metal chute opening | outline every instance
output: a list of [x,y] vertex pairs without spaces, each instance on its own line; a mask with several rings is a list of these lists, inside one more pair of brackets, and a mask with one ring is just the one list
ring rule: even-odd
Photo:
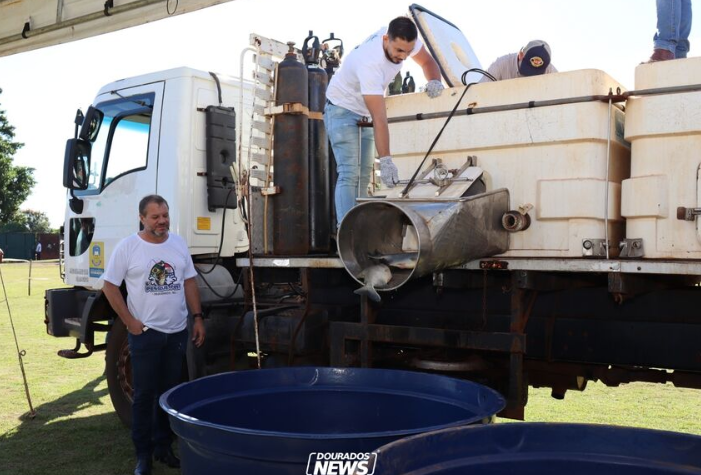
[[[417,232],[416,224],[405,210],[390,202],[380,201],[363,203],[353,208],[344,218],[339,228],[338,248],[339,256],[350,275],[360,283],[364,283],[359,276],[363,270],[380,263],[388,264],[392,273],[392,278],[386,287],[376,289],[379,290],[393,290],[401,286],[412,277],[421,252],[421,238]],[[395,266],[397,258],[406,261],[399,267]]]

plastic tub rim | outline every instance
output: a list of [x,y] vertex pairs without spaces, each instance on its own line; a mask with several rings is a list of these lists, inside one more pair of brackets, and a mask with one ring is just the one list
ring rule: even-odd
[[[434,432],[472,424],[492,417],[505,407],[505,399],[496,391],[490,388],[471,381],[443,376],[466,384],[478,386],[483,391],[491,393],[494,401],[494,410],[489,415],[458,420],[448,423],[418,428],[378,432],[345,432],[340,434],[322,433],[305,433],[276,431],[252,429],[204,421],[187,415],[170,407],[168,397],[180,388],[193,382],[224,377],[232,372],[211,375],[191,381],[181,383],[162,394],[159,400],[160,407],[169,415],[183,423],[192,424],[224,432],[264,437],[279,438],[283,437],[304,440],[331,439],[366,438],[382,438],[398,436],[403,438],[428,432]],[[339,368],[328,367],[294,367],[298,369],[321,369],[330,370]],[[390,370],[396,372],[431,375],[428,373],[421,373],[403,370]],[[284,368],[269,368],[271,369],[248,370],[243,371],[257,371],[280,370]],[[411,394],[419,394],[418,392],[402,391],[396,393]],[[466,408],[467,404],[452,404],[457,407]],[[375,368],[363,368],[363,369],[389,371]],[[362,368],[340,368],[341,369],[360,369]]]
[[[457,432],[478,431],[508,431],[513,425],[528,431],[554,431],[572,429],[592,430],[603,429],[610,429],[614,431],[620,431],[622,435],[641,434],[652,434],[658,437],[681,437],[690,441],[696,439],[701,446],[701,436],[694,434],[672,431],[668,430],[600,423],[537,422],[513,422],[511,423],[493,424],[488,426],[482,425],[466,425],[426,432],[405,437],[376,448],[378,459],[384,454],[390,453],[397,448],[401,449],[407,445],[430,438],[439,438],[444,434],[449,435]],[[492,460],[501,462],[506,461],[512,462],[520,460],[526,462],[540,459],[549,460],[555,458],[569,461],[579,459],[586,461],[591,460],[592,452],[573,449],[569,451],[550,452],[545,448],[539,451],[509,452],[506,460],[505,453],[499,450],[487,452],[478,455],[461,457],[444,461],[442,467],[448,467],[453,462],[457,464],[465,460],[473,459],[477,462],[482,463]],[[631,461],[644,461],[652,466],[668,466],[670,462],[643,458],[639,456],[622,454],[596,454],[602,460],[615,460],[620,462]],[[427,465],[419,469],[423,472],[431,467]],[[418,466],[412,470],[419,470]]]

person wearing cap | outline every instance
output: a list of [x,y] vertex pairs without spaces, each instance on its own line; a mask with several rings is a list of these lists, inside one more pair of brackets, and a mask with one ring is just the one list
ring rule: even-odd
[[[398,170],[391,158],[389,130],[384,95],[388,86],[400,71],[405,60],[410,57],[420,66],[428,82],[425,91],[430,98],[438,97],[443,89],[439,66],[418,37],[417,27],[409,17],[398,17],[391,21],[388,27],[380,29],[348,54],[340,68],[333,76],[327,88],[324,121],[337,166],[338,176],[335,192],[335,205],[338,224],[355,204],[358,196],[366,197],[373,170],[375,148],[379,157],[382,182],[388,187],[394,187],[398,180]],[[359,123],[366,122],[369,117],[372,121],[372,130],[368,127],[357,128]]]
[[[545,74],[556,73],[557,69],[552,65],[551,60],[552,55],[550,47],[547,42],[540,40],[531,41],[517,53],[508,54],[500,57],[489,66],[488,71],[496,80],[502,80],[519,78]],[[480,82],[486,82],[492,80],[485,75]]]
[[690,49],[690,43],[688,39],[691,31],[692,19],[692,15],[691,0],[656,0],[657,12],[657,30],[653,38],[653,42],[654,50],[648,62],[653,62],[669,60],[681,58],[686,58],[687,54]]

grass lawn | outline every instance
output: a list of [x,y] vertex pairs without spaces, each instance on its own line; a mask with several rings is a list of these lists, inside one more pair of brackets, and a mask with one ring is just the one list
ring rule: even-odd
[[[74,341],[66,338],[58,339],[46,334],[44,322],[44,290],[61,286],[57,265],[53,263],[33,264],[31,296],[27,296],[28,264],[2,264],[0,268],[6,287],[20,349],[25,350],[24,363],[36,416],[33,420],[25,417],[28,408],[6,303],[0,303],[0,402],[0,475],[24,475],[125,474],[132,473],[134,460],[129,432],[118,420],[112,409],[104,376],[104,357],[102,352],[85,359],[67,360],[55,355],[58,350],[73,347]],[[584,393],[568,392],[564,401],[552,400],[549,389],[531,390],[526,415],[528,421],[556,421],[606,423],[679,431],[701,435],[701,418],[697,417],[701,393],[668,385],[636,383],[612,389],[591,381]],[[177,473],[158,464],[153,468],[156,475]],[[0,301],[5,299],[0,288]]]

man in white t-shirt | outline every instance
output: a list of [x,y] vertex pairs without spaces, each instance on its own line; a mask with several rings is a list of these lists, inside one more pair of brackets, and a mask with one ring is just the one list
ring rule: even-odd
[[42,246],[41,242],[37,242],[37,244],[35,250],[35,259],[37,260],[41,260]]
[[[187,326],[188,306],[193,318],[192,342],[199,347],[204,343],[205,331],[194,265],[185,241],[177,235],[169,233],[169,208],[166,200],[156,194],[143,197],[138,207],[143,230],[124,239],[114,249],[104,274],[103,293],[127,329],[131,359],[133,395],[132,416],[132,439],[135,445],[137,460],[135,475],[151,475],[153,457],[174,469],[181,464],[172,451],[172,435],[167,416],[158,406],[158,399],[163,393],[179,383],[187,344]],[[126,302],[120,291],[122,281],[126,283],[127,297]]]
[[[404,60],[410,57],[420,65],[427,80],[426,92],[432,98],[440,95],[443,88],[438,64],[423,46],[414,23],[408,17],[398,17],[390,22],[389,27],[381,29],[348,54],[340,68],[332,77],[326,93],[327,101],[324,112],[324,119],[327,132],[337,164],[338,178],[335,191],[336,212],[338,224],[354,205],[358,196],[366,197],[373,169],[375,147],[380,158],[381,178],[385,186],[392,187],[398,182],[398,171],[391,158],[389,132],[384,95],[387,87],[401,69]],[[361,127],[359,132],[358,122],[372,120],[373,130]]]

